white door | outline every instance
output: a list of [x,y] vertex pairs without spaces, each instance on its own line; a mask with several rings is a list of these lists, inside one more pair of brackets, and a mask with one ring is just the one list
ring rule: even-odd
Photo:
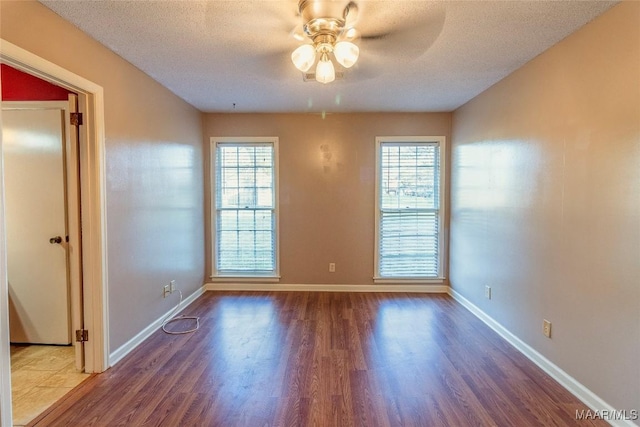
[[10,341],[20,343],[71,344],[71,339],[67,246],[65,175],[63,110],[57,109],[3,110],[2,117],[7,247],[7,263],[9,290]]

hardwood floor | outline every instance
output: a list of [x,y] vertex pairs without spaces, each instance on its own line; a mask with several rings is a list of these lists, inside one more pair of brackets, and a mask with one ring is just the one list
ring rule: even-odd
[[[199,330],[189,335],[166,335],[160,330],[116,366],[86,381],[31,425],[42,426],[465,426],[525,426],[608,425],[603,422],[575,421],[576,411],[588,408],[448,296],[420,294],[274,292],[220,293],[208,292],[184,311],[201,317]],[[174,328],[187,327],[176,322]]]

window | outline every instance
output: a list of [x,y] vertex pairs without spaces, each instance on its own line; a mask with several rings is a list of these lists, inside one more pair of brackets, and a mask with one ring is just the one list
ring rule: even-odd
[[212,198],[213,260],[213,277],[264,278],[278,278],[278,258],[277,177],[277,158],[278,138],[211,138],[212,189],[214,193]]
[[444,137],[377,137],[376,142],[377,147],[376,182],[376,201],[377,205],[376,220],[377,238],[376,242],[375,279],[379,281],[390,280],[410,280],[423,281],[431,279],[442,279],[442,234],[443,212],[441,205],[441,197],[443,186],[443,173]]

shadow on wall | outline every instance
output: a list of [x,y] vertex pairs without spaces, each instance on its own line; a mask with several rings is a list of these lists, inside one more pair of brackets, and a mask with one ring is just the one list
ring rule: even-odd
[[29,317],[24,308],[19,304],[19,300],[16,295],[12,285],[10,281],[8,281],[9,295],[8,304],[9,318],[11,319],[10,326],[10,343],[19,342],[24,341],[16,337],[25,337],[28,329],[34,329],[34,325],[29,321]]

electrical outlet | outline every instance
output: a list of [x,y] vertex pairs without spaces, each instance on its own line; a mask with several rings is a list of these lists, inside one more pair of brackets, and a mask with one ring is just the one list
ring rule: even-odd
[[487,285],[486,287],[485,285],[485,296],[487,299],[491,299],[491,287]]
[[545,319],[543,319],[543,333],[547,338],[551,338],[551,326],[552,326],[551,322]]
[[334,273],[336,270],[336,264],[334,263],[329,263],[329,272]]
[[165,298],[171,293],[170,289],[170,285],[168,284],[163,287],[163,298]]
[[175,284],[176,286],[176,282],[175,280],[171,280],[169,286],[169,292],[171,293],[175,292],[176,289]]

